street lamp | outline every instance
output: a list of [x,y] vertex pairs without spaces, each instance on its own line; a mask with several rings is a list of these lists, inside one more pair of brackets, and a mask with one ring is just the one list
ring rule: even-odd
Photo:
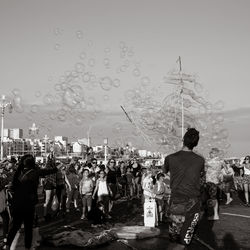
[[33,138],[33,155],[35,155],[34,152],[34,147],[35,139],[35,135],[38,134],[39,128],[38,130],[38,126],[37,128],[34,122],[31,127],[29,129],[29,134],[31,137],[32,140]]
[[3,145],[4,129],[4,118],[5,110],[8,106],[9,108],[9,113],[13,112],[12,111],[12,105],[10,101],[6,100],[6,96],[2,94],[0,103],[1,113],[1,153],[0,158],[2,161],[3,157]]

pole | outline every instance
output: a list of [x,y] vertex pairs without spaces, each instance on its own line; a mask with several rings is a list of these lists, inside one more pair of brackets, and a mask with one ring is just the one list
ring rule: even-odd
[[1,160],[3,160],[3,144],[4,130],[4,105],[1,110],[1,158],[0,156]]
[[177,62],[179,62],[179,66],[180,82],[182,87],[180,92],[181,98],[181,114],[182,126],[181,130],[182,138],[183,140],[184,132],[184,113],[183,100],[184,102],[183,97],[183,86],[182,71],[182,65],[181,58],[179,55]]
[[180,105],[182,105],[181,110],[182,108],[182,138],[183,140],[184,132],[184,113],[183,100],[183,95],[181,90],[181,100],[182,104]]
[[107,165],[107,145],[104,145],[104,157],[105,165]]

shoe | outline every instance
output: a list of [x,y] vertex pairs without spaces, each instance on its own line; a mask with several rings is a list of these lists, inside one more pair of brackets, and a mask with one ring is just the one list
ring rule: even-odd
[[249,203],[244,203],[243,205],[247,207],[249,207]]
[[83,214],[81,217],[81,220],[86,220],[86,218]]
[[225,205],[229,205],[233,200],[234,199],[230,198],[229,201],[226,202]]
[[77,209],[75,210],[79,212],[80,210],[78,207],[74,208]]
[[113,218],[109,215],[106,217],[109,219]]

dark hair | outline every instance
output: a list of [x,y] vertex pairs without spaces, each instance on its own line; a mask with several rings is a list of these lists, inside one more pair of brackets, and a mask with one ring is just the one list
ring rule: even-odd
[[159,180],[161,178],[159,177],[163,177],[166,176],[162,173],[158,173],[156,179]]
[[188,128],[186,133],[185,134],[183,138],[183,145],[187,147],[187,148],[191,150],[198,145],[199,137],[199,131],[198,131],[194,128]]
[[245,156],[244,161],[248,159],[249,160],[250,160],[250,156],[246,155],[248,156]]
[[22,156],[20,160],[16,171],[13,177],[12,186],[13,184],[13,189],[17,188],[18,184],[18,179],[24,169],[24,168],[35,169],[36,167],[35,161],[34,157],[30,154],[25,154],[27,155]]

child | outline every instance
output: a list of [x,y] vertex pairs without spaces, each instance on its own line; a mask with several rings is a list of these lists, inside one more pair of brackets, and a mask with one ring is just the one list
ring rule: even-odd
[[163,182],[164,178],[164,174],[163,173],[159,173],[158,175],[157,173],[157,179],[155,187],[156,201],[158,209],[159,219],[160,222],[162,222],[163,216],[164,201],[165,187],[165,183]]
[[128,167],[127,170],[126,174],[127,184],[128,196],[130,200],[133,197],[134,193],[135,182],[133,174],[131,172],[131,168]]
[[83,204],[82,210],[82,214],[81,218],[82,220],[86,218],[85,215],[86,207],[87,205],[87,211],[90,212],[92,205],[92,194],[94,185],[92,179],[89,178],[89,171],[88,169],[84,169],[83,172],[83,176],[81,181],[80,182],[80,186],[79,190],[82,200],[82,206]]
[[92,197],[94,200],[96,193],[97,195],[97,201],[99,202],[101,201],[104,207],[104,214],[109,218],[111,217],[108,215],[109,211],[109,205],[110,195],[112,195],[112,192],[109,187],[106,180],[106,174],[104,170],[101,170],[99,173],[99,178],[97,179],[96,186],[94,190],[94,192]]
[[98,202],[94,208],[92,208],[88,214],[88,219],[93,221],[93,226],[97,226],[105,223],[105,217],[104,208],[104,204],[102,202]]

